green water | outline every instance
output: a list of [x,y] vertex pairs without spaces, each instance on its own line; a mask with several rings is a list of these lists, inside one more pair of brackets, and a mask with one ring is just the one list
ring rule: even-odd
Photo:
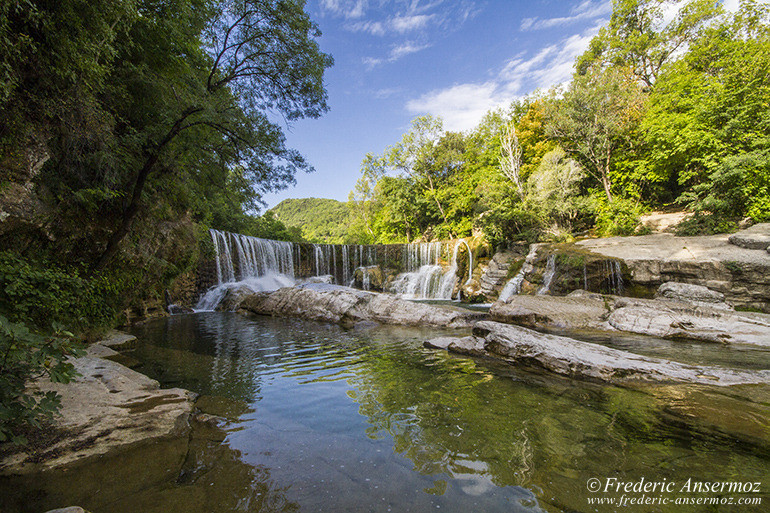
[[[767,387],[719,389],[674,385],[631,389],[576,382],[484,360],[456,356],[423,348],[422,340],[441,333],[434,330],[386,327],[347,330],[336,326],[297,320],[210,313],[180,316],[147,324],[133,330],[142,342],[133,356],[144,363],[137,369],[169,386],[185,387],[202,395],[197,406],[204,412],[225,417],[224,432],[198,426],[177,468],[169,459],[170,479],[122,494],[108,486],[84,505],[94,513],[111,512],[340,511],[545,512],[634,511],[767,511],[770,506],[770,456]],[[685,493],[647,494],[673,500],[679,497],[760,497],[764,505],[720,506],[657,505],[619,508],[588,503],[594,497],[620,498],[624,493],[592,493],[586,488],[590,478],[630,481],[674,481],[678,492],[687,480],[760,482],[761,493],[725,494]],[[164,465],[163,456],[146,456],[147,465]],[[67,503],[66,490],[61,490],[60,504]]]

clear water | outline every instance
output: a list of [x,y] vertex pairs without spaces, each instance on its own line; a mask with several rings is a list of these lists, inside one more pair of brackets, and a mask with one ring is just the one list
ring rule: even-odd
[[[124,494],[106,489],[83,506],[95,513],[108,512],[344,511],[539,512],[638,511],[765,511],[770,501],[770,443],[767,387],[740,387],[727,390],[673,385],[631,389],[575,382],[490,361],[461,357],[422,348],[422,341],[441,332],[407,328],[383,327],[350,330],[313,322],[212,312],[174,317],[146,324],[133,331],[143,342],[133,355],[144,364],[138,369],[167,385],[184,387],[202,394],[197,406],[205,412],[226,417],[224,438],[197,427],[185,456],[168,481]],[[616,508],[589,504],[588,478],[631,480],[761,481],[763,506],[668,506]],[[67,503],[67,490],[61,490],[59,504]]]

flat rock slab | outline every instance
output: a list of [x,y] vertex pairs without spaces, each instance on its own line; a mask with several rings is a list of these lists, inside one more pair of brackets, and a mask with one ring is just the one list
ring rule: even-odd
[[618,330],[670,339],[686,339],[729,344],[747,344],[766,347],[770,347],[770,315],[766,314],[736,312],[728,310],[677,302],[619,298],[616,302],[613,310],[608,319],[608,323],[614,328]]
[[160,389],[157,381],[114,362],[92,356],[86,356],[73,360],[73,364],[81,376],[67,384],[53,383],[43,378],[30,386],[41,391],[54,391],[61,395],[61,407],[58,427],[66,431],[66,437],[34,454],[20,452],[7,456],[0,461],[0,475],[24,475],[57,469],[69,464],[79,464],[123,452],[130,448],[164,439],[186,438],[189,428],[188,417],[193,408],[194,394],[180,388]]
[[508,302],[495,302],[490,309],[490,318],[495,321],[511,323],[532,328],[563,329],[587,329],[614,330],[606,321],[613,301],[608,295],[607,300],[599,295],[571,296],[513,295]]
[[697,303],[705,303],[727,307],[723,293],[713,290],[701,285],[673,282],[666,282],[659,287],[655,297],[663,298],[673,300]]
[[761,223],[735,233],[728,238],[730,243],[743,248],[755,250],[770,250],[770,223]]
[[[770,383],[770,371],[740,371],[716,367],[694,366],[640,355],[566,337],[541,333],[527,328],[490,321],[481,321],[474,326],[474,337],[457,338],[454,342],[446,339],[427,341],[426,347],[445,347],[451,351],[458,349],[461,354],[465,348],[482,349],[484,355],[526,367],[545,369],[556,374],[583,380],[616,383],[643,382],[682,382],[723,386],[743,384]],[[467,338],[475,338],[472,342]]]
[[459,328],[471,326],[473,322],[483,318],[485,314],[458,308],[432,305],[403,300],[389,294],[372,293],[338,285],[313,283],[294,287],[286,287],[273,292],[255,293],[245,297],[237,307],[241,310],[258,314],[297,317],[319,321],[353,325],[367,321],[374,321],[386,324]]
[[122,332],[116,330],[112,330],[101,340],[95,343],[118,351],[130,350],[135,348],[137,343],[137,339],[135,336]]
[[497,302],[490,309],[491,320],[537,329],[554,330],[581,330],[586,329],[610,332],[623,331],[669,339],[678,339],[731,344],[743,344],[770,347],[770,314],[739,312],[728,309],[727,305],[678,301],[663,298],[655,299],[630,298],[584,293],[576,296],[513,296],[507,303]]

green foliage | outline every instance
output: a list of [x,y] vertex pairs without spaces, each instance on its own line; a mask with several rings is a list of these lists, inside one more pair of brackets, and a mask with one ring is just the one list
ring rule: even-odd
[[266,213],[274,216],[279,221],[290,227],[298,229],[304,239],[311,242],[337,244],[344,243],[348,230],[350,213],[347,204],[333,199],[305,198],[303,199],[288,199],[283,201]]
[[120,276],[103,274],[87,277],[82,276],[82,269],[72,266],[63,266],[42,262],[34,262],[8,251],[0,252],[0,313],[17,322],[22,322],[43,329],[54,323],[69,326],[80,332],[85,332],[111,326],[114,322],[124,296],[134,285],[126,273]]
[[637,230],[640,225],[640,221],[641,209],[638,202],[624,198],[615,197],[612,202],[599,201],[597,211],[596,230],[599,236],[622,236],[633,235]]
[[56,326],[53,335],[44,336],[30,331],[24,324],[11,322],[0,314],[0,442],[10,441],[20,446],[27,442],[20,430],[27,426],[40,427],[41,421],[50,420],[60,407],[60,397],[54,392],[38,392],[31,394],[26,389],[26,381],[47,375],[52,382],[67,383],[77,374],[72,364],[67,361],[68,356],[78,356],[84,353],[79,345],[73,342],[71,334]]

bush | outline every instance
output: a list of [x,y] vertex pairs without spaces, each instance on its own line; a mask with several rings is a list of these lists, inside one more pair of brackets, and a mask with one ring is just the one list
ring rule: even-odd
[[54,392],[37,392],[33,394],[26,393],[26,385],[28,380],[48,375],[53,382],[67,383],[77,374],[72,364],[67,361],[68,356],[77,356],[82,354],[82,349],[72,341],[72,335],[57,327],[52,336],[44,336],[31,332],[24,324],[10,322],[5,316],[0,316],[0,442],[10,441],[15,444],[22,445],[28,441],[19,432],[25,426],[40,427],[41,421],[52,418],[58,411],[60,404],[60,397]]
[[616,197],[612,202],[600,201],[597,210],[596,228],[599,236],[620,236],[633,235],[640,225],[640,221],[641,209],[637,202],[624,198]]
[[113,325],[124,292],[131,287],[130,281],[116,276],[98,275],[88,278],[81,276],[82,271],[75,266],[63,267],[43,262],[26,259],[8,251],[0,253],[0,312],[12,321],[25,323],[41,329],[49,329],[54,322],[81,333]]

